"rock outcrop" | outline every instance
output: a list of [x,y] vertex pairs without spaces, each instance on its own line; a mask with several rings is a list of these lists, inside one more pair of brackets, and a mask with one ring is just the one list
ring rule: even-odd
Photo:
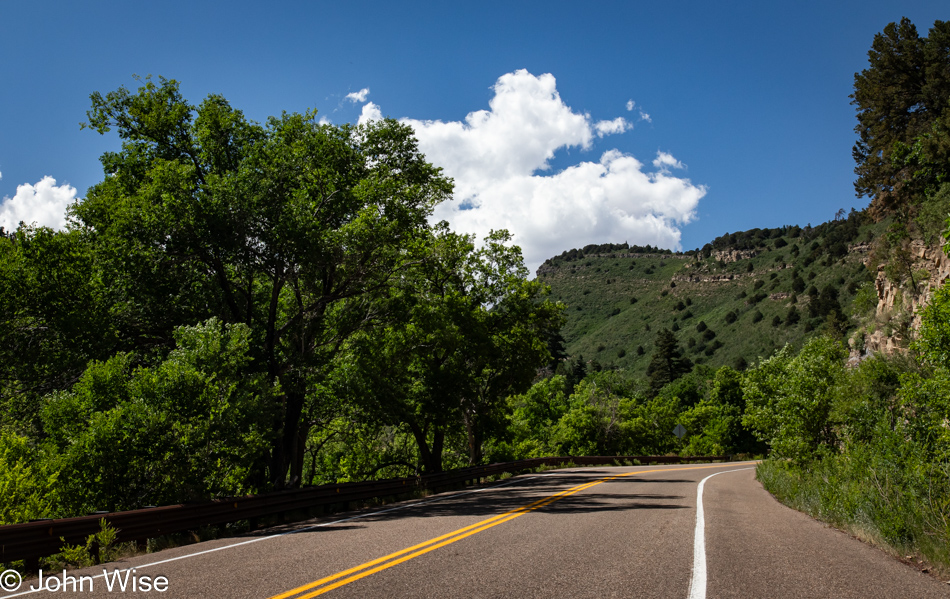
[[756,250],[723,250],[721,251],[714,251],[713,255],[715,259],[726,264],[740,260],[754,257],[758,254]]
[[865,352],[890,354],[907,349],[908,335],[919,329],[921,321],[920,310],[929,303],[934,291],[945,283],[950,277],[950,260],[942,247],[937,245],[928,246],[916,239],[910,246],[910,253],[914,260],[913,269],[915,273],[927,272],[927,277],[919,281],[896,283],[886,276],[884,263],[879,266],[875,282],[878,298],[878,302],[875,313],[875,319],[879,326],[864,337]]

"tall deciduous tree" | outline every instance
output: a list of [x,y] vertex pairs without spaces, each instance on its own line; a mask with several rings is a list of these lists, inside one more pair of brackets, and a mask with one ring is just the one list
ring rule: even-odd
[[358,127],[321,125],[313,113],[280,115],[261,125],[247,120],[221,96],[210,96],[197,106],[187,103],[173,79],[147,80],[134,94],[123,88],[105,95],[93,94],[87,126],[103,134],[114,127],[122,140],[122,150],[101,157],[106,176],[73,211],[73,219],[96,243],[126,336],[139,348],[171,346],[173,327],[216,316],[226,323],[243,323],[251,330],[254,368],[280,383],[279,415],[273,423],[275,443],[269,450],[269,479],[275,486],[300,482],[306,432],[304,413],[308,385],[319,378],[345,339],[377,318],[370,296],[385,294],[414,256],[419,239],[426,237],[432,206],[450,196],[452,185],[419,152],[410,128],[389,120]]
[[501,423],[501,411],[507,396],[527,390],[538,369],[551,360],[547,341],[561,325],[561,307],[543,299],[548,289],[537,281],[528,281],[519,248],[507,244],[511,237],[505,232],[491,234],[480,249],[475,248],[472,238],[447,232],[444,228],[431,239],[429,257],[415,268],[400,293],[390,299],[402,312],[392,309],[388,312],[399,315],[384,327],[360,335],[351,342],[352,358],[360,366],[353,369],[357,392],[385,422],[408,426],[417,442],[423,469],[429,472],[442,470],[447,434],[465,437],[469,463],[480,462],[485,434]]
[[116,349],[116,330],[111,319],[107,290],[102,281],[91,246],[79,231],[56,232],[46,228],[23,226],[10,234],[0,236],[0,426],[12,426],[22,433],[36,432],[41,396],[71,386],[80,376],[89,360],[109,357]]

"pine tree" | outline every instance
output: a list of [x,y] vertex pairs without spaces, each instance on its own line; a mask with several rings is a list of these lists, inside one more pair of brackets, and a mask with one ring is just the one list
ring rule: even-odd
[[692,364],[690,360],[682,356],[673,332],[663,327],[658,333],[655,342],[655,350],[646,371],[649,382],[651,394],[655,397],[664,386],[692,370]]

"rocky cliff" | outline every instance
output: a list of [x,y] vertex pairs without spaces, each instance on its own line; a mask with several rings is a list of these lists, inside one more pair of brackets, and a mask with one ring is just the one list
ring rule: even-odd
[[874,317],[875,324],[874,329],[864,335],[864,344],[865,353],[874,353],[881,352],[887,354],[906,350],[910,338],[920,325],[920,312],[929,302],[934,290],[943,285],[950,277],[950,260],[941,245],[928,246],[918,239],[910,244],[909,250],[913,260],[913,272],[924,277],[919,280],[908,280],[897,283],[886,275],[886,264],[879,265],[875,282],[878,298],[878,302]]

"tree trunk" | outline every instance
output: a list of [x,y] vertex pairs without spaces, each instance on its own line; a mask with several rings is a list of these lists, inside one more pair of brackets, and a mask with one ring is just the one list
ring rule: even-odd
[[290,486],[295,488],[302,486],[303,469],[306,447],[310,426],[308,422],[300,422],[295,436],[292,450],[290,472]]
[[[288,470],[294,458],[294,452],[304,401],[304,394],[300,392],[286,392],[284,396],[285,403],[283,427],[279,433],[275,443],[271,461],[271,482],[274,488],[283,488],[287,486],[287,476]],[[299,478],[295,484],[299,485]]]
[[469,465],[475,465],[480,464],[482,460],[481,438],[476,420],[476,416],[467,412],[463,412],[463,418],[467,433],[469,454]]
[[423,472],[427,474],[439,472],[443,471],[442,462],[442,456],[444,441],[444,431],[438,428],[434,429],[432,446],[430,448],[428,440],[428,426],[424,429],[418,426],[416,422],[410,421],[408,424],[413,435],[416,440],[423,466]]

